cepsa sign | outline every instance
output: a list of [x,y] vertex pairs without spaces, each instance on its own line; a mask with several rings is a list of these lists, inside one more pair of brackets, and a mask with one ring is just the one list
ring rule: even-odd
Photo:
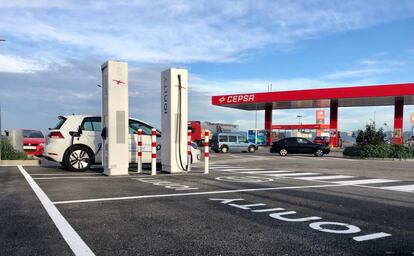
[[255,95],[253,94],[248,94],[244,95],[236,95],[224,96],[220,97],[218,101],[219,101],[220,104],[224,104],[239,103],[244,103],[253,102],[255,97]]

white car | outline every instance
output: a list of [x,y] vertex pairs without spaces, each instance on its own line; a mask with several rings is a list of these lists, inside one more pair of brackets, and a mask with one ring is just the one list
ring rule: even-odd
[[[101,147],[102,143],[101,132],[101,117],[88,115],[72,115],[68,116],[58,116],[59,121],[54,128],[50,130],[44,149],[43,156],[50,160],[58,162],[64,167],[72,171],[84,171],[90,168],[91,164],[98,164],[102,162],[102,152]],[[146,123],[140,120],[129,118],[129,163],[137,163],[137,132],[139,128],[143,130],[142,157],[143,163],[151,163],[151,131],[153,127]],[[198,163],[201,157],[200,151],[195,143],[192,143],[192,163]],[[161,162],[160,149],[160,143],[157,146],[157,162]],[[160,141],[161,134],[157,129],[157,143]],[[81,133],[78,137],[72,135]]]

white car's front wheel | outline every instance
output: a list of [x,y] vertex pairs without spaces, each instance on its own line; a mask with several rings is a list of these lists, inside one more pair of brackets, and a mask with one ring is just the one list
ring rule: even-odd
[[91,165],[93,160],[92,159],[93,155],[91,151],[87,147],[80,145],[76,145],[70,148],[69,148],[64,157],[64,162],[68,170],[73,171],[85,171],[90,168]]

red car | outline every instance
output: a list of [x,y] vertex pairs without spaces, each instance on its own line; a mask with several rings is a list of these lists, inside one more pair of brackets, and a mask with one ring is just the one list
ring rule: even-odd
[[23,148],[25,153],[29,155],[40,156],[42,156],[43,152],[43,144],[45,143],[45,139],[43,134],[40,130],[35,130],[23,129],[23,137],[24,135],[23,144]]
[[326,137],[321,137],[317,136],[316,138],[315,136],[314,143],[316,144],[325,145],[329,145],[329,139]]

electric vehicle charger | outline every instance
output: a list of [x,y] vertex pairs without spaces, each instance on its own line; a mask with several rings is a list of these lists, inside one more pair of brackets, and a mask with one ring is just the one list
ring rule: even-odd
[[176,139],[178,136],[178,150],[176,150],[176,157],[178,153],[178,159],[177,163],[182,171],[188,172],[188,168],[191,163],[187,163],[187,165],[185,168],[182,161],[181,146],[181,122],[182,108],[181,103],[182,91],[181,76],[179,73],[177,77],[178,79],[178,87],[179,91],[178,96],[178,110],[176,126]]

